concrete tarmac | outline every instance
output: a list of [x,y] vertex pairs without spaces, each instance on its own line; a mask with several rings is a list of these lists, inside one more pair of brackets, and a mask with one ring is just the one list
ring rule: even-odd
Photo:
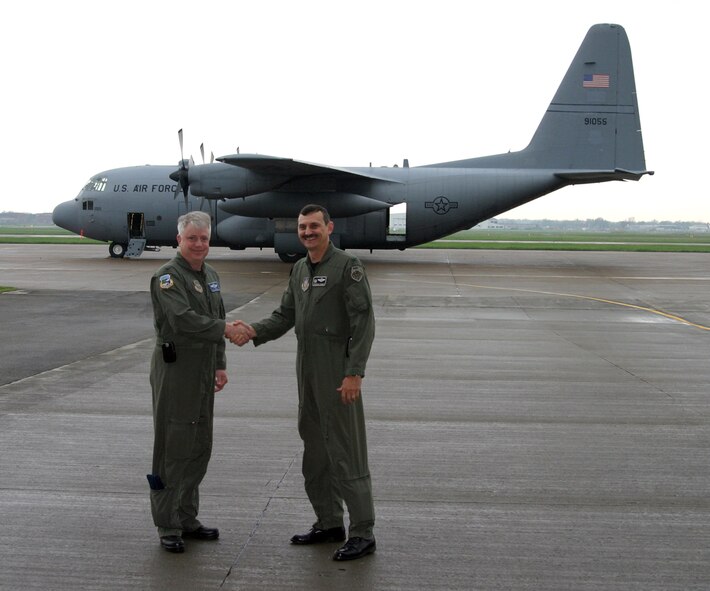
[[[218,542],[188,541],[184,555],[163,552],[151,521],[146,478],[151,463],[152,425],[148,372],[152,338],[148,283],[151,273],[174,252],[168,249],[133,260],[109,259],[106,246],[0,245],[0,283],[20,290],[0,297],[0,590],[43,589],[251,590],[301,589],[634,590],[710,589],[710,254],[420,250],[358,253],[366,266],[374,295],[377,334],[363,387],[377,516],[377,554],[347,564],[330,560],[337,545],[298,547],[287,542],[293,533],[306,531],[314,520],[300,474],[301,444],[296,431],[295,338],[292,333],[261,348],[228,346],[230,384],[217,396],[214,453],[201,492],[201,520],[222,532]],[[276,307],[290,269],[271,252],[213,250],[209,260],[219,270],[231,318],[260,319]]]

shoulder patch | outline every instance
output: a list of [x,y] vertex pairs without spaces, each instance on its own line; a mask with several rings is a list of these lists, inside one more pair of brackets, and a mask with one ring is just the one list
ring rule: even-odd
[[166,274],[159,277],[159,285],[161,289],[168,289],[172,287],[173,287],[174,283],[170,274]]
[[351,274],[350,272],[351,277],[354,281],[359,282],[363,279],[364,275],[364,271],[363,267],[359,266],[353,266],[351,269]]

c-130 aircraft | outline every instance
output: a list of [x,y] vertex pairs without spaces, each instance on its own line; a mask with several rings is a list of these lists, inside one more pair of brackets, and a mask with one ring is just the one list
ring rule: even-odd
[[[236,249],[272,247],[284,262],[293,262],[306,253],[295,232],[298,213],[305,204],[318,203],[327,208],[336,225],[331,239],[340,249],[406,249],[468,228],[508,210],[569,185],[620,180],[637,180],[653,171],[646,170],[631,51],[624,28],[615,24],[597,24],[590,28],[528,146],[522,151],[414,167],[407,165],[382,168],[344,168],[257,154],[231,154],[201,165],[182,158],[176,171],[174,166],[147,166],[112,169],[93,176],[75,199],[59,204],[53,211],[54,224],[84,236],[108,242],[111,257],[138,257],[145,249],[176,245],[176,219],[188,210],[203,209],[212,215],[212,245]],[[394,224],[397,217],[390,212],[394,205],[406,209],[405,224]],[[178,134],[182,153],[182,129]],[[181,191],[184,199],[175,199]]]

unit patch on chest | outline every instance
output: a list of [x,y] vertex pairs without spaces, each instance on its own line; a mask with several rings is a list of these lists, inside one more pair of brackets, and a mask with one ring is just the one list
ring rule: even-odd
[[304,292],[308,290],[310,286],[310,277],[305,277],[302,282],[301,287],[302,291]]
[[203,293],[203,288],[199,281],[196,278],[193,282],[193,284],[195,291],[199,293]]

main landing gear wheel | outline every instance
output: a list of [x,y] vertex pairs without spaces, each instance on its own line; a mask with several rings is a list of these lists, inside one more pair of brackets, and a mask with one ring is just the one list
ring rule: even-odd
[[125,254],[127,249],[127,245],[115,242],[111,242],[109,246],[109,253],[112,258],[123,258]]
[[277,253],[279,257],[283,262],[288,263],[294,263],[305,256],[305,254],[295,253],[285,253],[281,252]]

